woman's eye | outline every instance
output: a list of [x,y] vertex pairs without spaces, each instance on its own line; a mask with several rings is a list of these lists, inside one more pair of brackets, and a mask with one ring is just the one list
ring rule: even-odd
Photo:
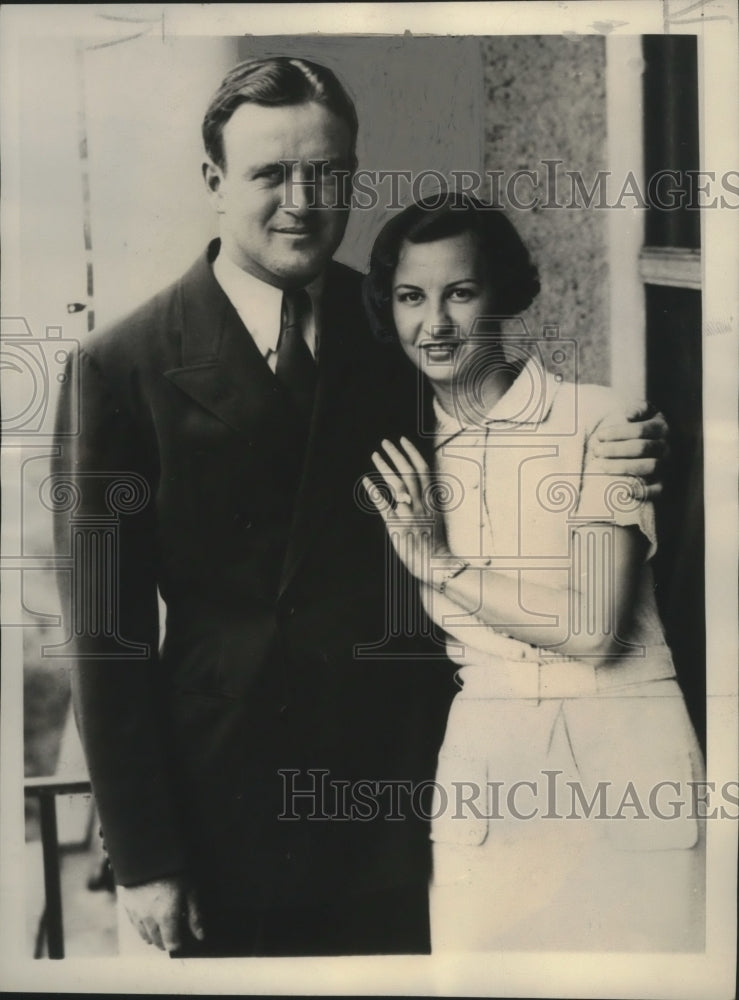
[[420,292],[414,291],[406,291],[398,293],[397,298],[400,303],[413,304],[421,301],[422,296]]
[[456,288],[451,291],[450,295],[451,301],[462,302],[466,302],[474,298],[475,293],[473,289],[469,288]]

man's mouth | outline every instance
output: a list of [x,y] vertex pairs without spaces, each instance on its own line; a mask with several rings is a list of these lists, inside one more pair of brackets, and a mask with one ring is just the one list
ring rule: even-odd
[[290,227],[275,227],[274,231],[283,235],[296,236],[308,236],[313,234],[312,228],[303,226],[292,226]]

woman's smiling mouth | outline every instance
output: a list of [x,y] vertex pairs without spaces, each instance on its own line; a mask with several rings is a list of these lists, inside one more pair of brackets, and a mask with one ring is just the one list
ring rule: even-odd
[[421,342],[418,346],[419,350],[424,352],[429,363],[447,363],[452,361],[462,342],[458,339],[447,339],[443,340],[429,340]]

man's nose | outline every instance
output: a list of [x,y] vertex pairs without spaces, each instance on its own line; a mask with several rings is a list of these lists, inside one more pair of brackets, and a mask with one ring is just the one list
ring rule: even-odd
[[293,213],[304,214],[316,205],[317,191],[317,179],[316,174],[311,168],[310,164],[306,166],[296,164],[286,175],[284,208]]

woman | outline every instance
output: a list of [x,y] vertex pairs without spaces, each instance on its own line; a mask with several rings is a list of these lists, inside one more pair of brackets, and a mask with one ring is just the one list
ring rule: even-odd
[[654,513],[642,483],[601,476],[590,438],[601,421],[615,419],[624,406],[609,388],[562,381],[567,343],[512,337],[501,317],[518,317],[539,291],[538,273],[507,216],[468,197],[449,196],[411,206],[388,223],[375,243],[366,288],[367,307],[378,331],[391,332],[434,392],[435,468],[431,471],[410,441],[384,442],[372,458],[385,488],[365,478],[364,485],[382,515],[397,554],[418,580],[428,613],[447,632],[449,656],[459,664],[459,691],[452,705],[439,758],[432,824],[434,871],[431,899],[432,949],[608,949],[687,950],[702,946],[702,831],[695,817],[691,782],[700,779],[703,765],[656,609],[649,561],[656,548]]

